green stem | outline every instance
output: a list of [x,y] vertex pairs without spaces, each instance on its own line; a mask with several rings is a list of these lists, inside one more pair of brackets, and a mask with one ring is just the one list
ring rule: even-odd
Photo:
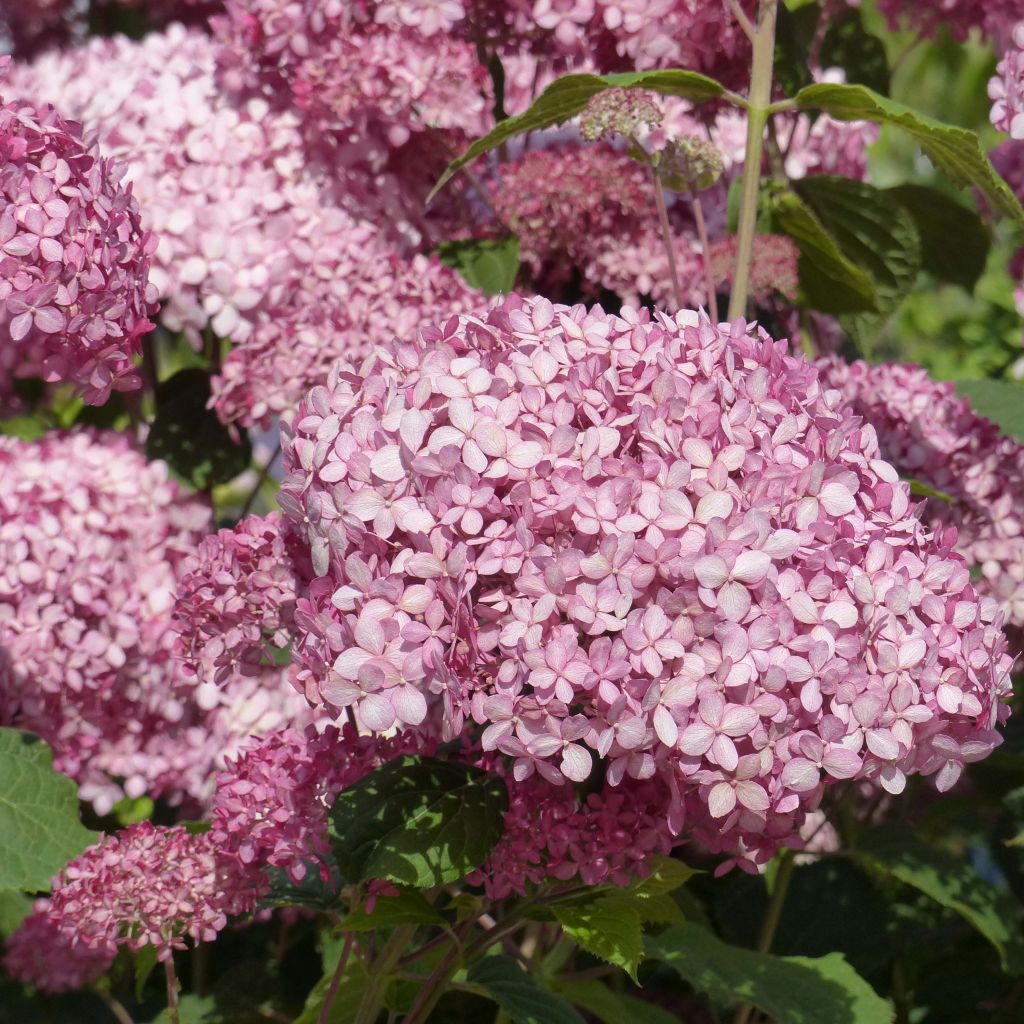
[[738,225],[737,256],[728,316],[731,321],[744,315],[747,305],[760,184],[764,137],[771,101],[776,23],[779,0],[761,0],[753,43],[753,59],[749,97],[748,126]]
[[680,310],[683,306],[682,294],[670,226],[667,213],[662,184],[655,167],[652,163],[650,167],[654,187],[656,203],[663,242],[667,256],[676,309]]
[[707,295],[707,308],[712,324],[718,324],[718,312],[716,286],[712,266],[710,244],[701,202],[696,192],[691,192],[692,204],[699,240],[702,250],[702,259]]
[[169,956],[164,962],[166,980],[168,1011],[171,1024],[180,1024],[180,1019],[178,995],[178,985],[173,956]]
[[375,1024],[383,1005],[391,972],[415,935],[416,925],[404,925],[396,928],[376,959],[370,966],[367,986],[352,1024]]
[[430,976],[424,983],[402,1024],[423,1024],[427,1019],[445,992],[449,982],[460,966],[461,943],[454,937],[451,946]]
[[[779,866],[760,934],[757,951],[762,954],[769,953],[777,930],[795,864],[795,855],[792,849],[784,849],[779,856]],[[748,1003],[744,1003],[738,1009],[734,1024],[748,1024],[754,1008]]]
[[330,1012],[348,963],[354,942],[354,934],[350,932],[346,936],[342,950],[328,989],[318,1020],[318,1024],[328,1024],[330,1017]]

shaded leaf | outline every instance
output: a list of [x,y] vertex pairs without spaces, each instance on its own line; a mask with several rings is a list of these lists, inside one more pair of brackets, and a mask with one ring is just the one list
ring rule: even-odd
[[464,153],[450,163],[427,199],[428,203],[455,174],[479,155],[494,149],[515,136],[561,124],[582,112],[592,97],[608,89],[641,87],[666,95],[678,96],[697,102],[721,97],[725,90],[721,84],[696,72],[667,69],[604,75],[584,74],[566,75],[552,83],[524,113],[500,122],[490,133],[472,143]]
[[820,958],[770,956],[727,945],[705,930],[691,923],[669,928],[658,936],[646,938],[647,954],[673,967],[683,979],[717,1005],[728,1008],[746,1001],[769,1016],[778,1024],[891,1024],[893,1016],[892,1006],[876,994],[869,984],[858,975],[840,954],[833,953]]
[[588,953],[625,970],[636,981],[636,973],[643,954],[643,930],[640,916],[627,897],[609,895],[583,904],[555,906],[554,913],[567,936]]
[[583,1019],[569,1002],[545,988],[535,979],[526,973],[516,960],[506,955],[484,957],[469,968],[467,979],[470,986],[493,1000],[509,1017],[514,1024],[584,1024]]
[[786,96],[793,96],[802,88],[814,82],[809,65],[809,51],[821,11],[820,3],[812,2],[792,11],[783,4],[778,9],[774,63],[775,77]]
[[982,380],[956,381],[957,394],[968,399],[975,412],[991,421],[1005,434],[1024,443],[1024,390],[1020,384],[1005,381],[986,379]]
[[457,271],[470,286],[480,289],[487,296],[508,293],[513,289],[519,268],[519,240],[514,235],[499,239],[470,239],[444,242],[438,248],[438,254],[441,262]]
[[969,291],[973,290],[986,265],[991,243],[990,232],[979,215],[937,189],[922,185],[908,184],[887,189],[883,192],[903,205],[913,218],[921,241],[922,268],[940,280],[960,285]]
[[831,21],[822,42],[819,63],[822,68],[838,67],[844,70],[847,83],[860,84],[887,96],[890,88],[890,73],[886,51],[883,41],[865,29],[860,9],[852,9]]
[[603,1024],[680,1024],[679,1019],[664,1009],[627,995],[613,991],[600,981],[595,979],[558,980],[557,991],[571,1002],[580,1007],[596,1018]]
[[397,896],[380,896],[376,899],[372,913],[367,913],[364,907],[360,907],[345,917],[340,926],[341,930],[359,932],[391,927],[402,924],[416,924],[446,926],[446,920],[418,890],[402,888]]
[[336,865],[328,859],[328,878],[323,878],[320,861],[311,861],[306,864],[307,870],[302,879],[297,882],[283,869],[275,867],[266,868],[265,872],[270,880],[269,890],[260,903],[260,908],[298,906],[318,910],[327,910],[338,906],[342,880]]
[[37,738],[13,729],[0,729],[0,889],[18,889],[31,892],[48,890],[52,877],[72,859],[100,838],[81,824],[78,811],[77,787],[74,782],[53,770],[51,749]]
[[1024,955],[1020,935],[1020,913],[1013,900],[982,880],[966,861],[926,843],[910,830],[896,826],[885,826],[867,831],[857,853],[865,862],[923,893],[939,904],[960,915],[991,943],[996,950],[1005,969],[1017,973],[1024,972]]
[[[356,956],[350,956],[330,1009],[327,1024],[352,1024],[369,980],[367,969]],[[324,955],[325,973],[309,993],[303,1010],[293,1024],[319,1024],[322,1010],[344,943],[340,940],[325,946]]]
[[986,154],[977,135],[969,130],[945,124],[881,95],[862,85],[821,83],[806,87],[797,94],[796,100],[800,109],[822,109],[836,119],[846,121],[864,120],[893,125],[907,131],[916,141],[935,166],[962,187],[976,187],[981,190],[992,207],[1019,224],[1024,226],[1024,208],[1006,183],[996,172]]
[[330,813],[330,828],[334,852],[344,878],[357,882],[380,878],[424,889],[459,880],[485,860],[502,835],[508,800],[504,781],[472,766],[420,757],[406,757],[387,764],[339,794]]

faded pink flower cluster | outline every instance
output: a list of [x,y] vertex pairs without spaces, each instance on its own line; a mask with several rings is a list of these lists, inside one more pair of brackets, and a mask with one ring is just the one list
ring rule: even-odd
[[[964,41],[973,29],[978,29],[985,35],[996,40],[1008,39],[1015,23],[1020,20],[1021,12],[1019,0],[901,0],[878,0],[878,9],[885,14],[892,28],[906,28],[920,34],[934,35],[946,30],[955,40]],[[852,6],[859,6],[860,0],[845,0]]]
[[141,336],[153,327],[147,317],[156,311],[154,290],[148,285],[149,255],[155,243],[141,228],[138,209],[130,190],[117,183],[121,173],[82,141],[79,127],[64,120],[50,107],[0,101],[0,330],[6,336],[0,352],[0,389],[7,390],[13,375],[33,375],[49,381],[72,380],[90,403],[102,404],[113,389],[138,388],[140,380],[130,360],[141,351]]
[[[759,234],[754,236],[754,245],[749,286],[750,294],[757,298],[765,298],[773,292],[777,292],[791,301],[795,299],[799,283],[798,264],[799,250],[791,238],[781,235]],[[710,254],[713,279],[717,282],[730,285],[736,264],[737,236],[729,236],[711,246]]]
[[741,323],[721,330],[687,312],[671,318],[625,308],[620,316],[513,296],[482,318],[454,318],[354,368],[339,365],[282,430],[288,475],[280,498],[286,519],[308,544],[317,577],[297,602],[299,677],[310,700],[336,713],[348,708],[366,733],[428,724],[447,738],[480,727],[483,749],[507,755],[518,783],[537,773],[556,786],[601,774],[611,786],[656,778],[665,793],[668,824],[715,850],[761,861],[792,836],[829,781],[869,778],[898,793],[908,772],[934,776],[943,790],[1000,740],[992,727],[1007,714],[1008,666],[994,602],[978,598],[946,535],[929,536],[912,511],[908,489],[878,453],[877,441],[819,381],[815,369]]
[[875,427],[883,456],[908,478],[917,480],[950,499],[928,498],[925,516],[938,529],[949,523],[957,527],[956,548],[970,564],[980,567],[979,591],[998,601],[1010,625],[1024,628],[1024,522],[1020,512],[1024,496],[1024,447],[975,412],[966,398],[957,397],[953,382],[934,382],[921,367],[907,365],[848,363],[834,357],[819,362],[820,372],[829,385],[840,389],[849,405]]
[[1011,135],[1014,140],[1024,140],[1024,21],[1014,27],[1011,44],[1003,55],[996,69],[996,75],[989,81],[988,94],[993,103],[990,119],[996,128]]
[[161,961],[170,957],[176,949],[184,949],[186,935],[198,943],[212,941],[225,926],[229,916],[251,909],[255,897],[248,877],[237,873],[233,860],[221,856],[209,834],[192,834],[184,826],[160,827],[144,821],[115,834],[106,834],[100,841],[70,862],[55,880],[46,915],[75,949],[82,947],[110,956],[122,945],[135,953],[151,946]]

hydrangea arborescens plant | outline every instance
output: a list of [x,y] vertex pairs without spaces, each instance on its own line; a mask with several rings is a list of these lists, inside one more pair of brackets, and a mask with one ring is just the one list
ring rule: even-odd
[[399,1024],[499,1023],[1018,1024],[1024,903],[1024,716],[1011,714],[1022,621],[1020,355],[1024,209],[1020,2],[697,0],[32,0],[1,10],[0,163],[0,1006],[18,1021]]

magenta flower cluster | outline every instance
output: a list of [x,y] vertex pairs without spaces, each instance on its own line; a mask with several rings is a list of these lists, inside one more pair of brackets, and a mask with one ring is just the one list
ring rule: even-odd
[[991,120],[996,128],[1011,135],[1014,140],[1024,140],[1024,20],[1015,26],[1010,43],[997,66],[996,75],[989,81],[988,94],[992,101]]
[[612,785],[657,777],[667,796],[667,821],[712,848],[761,858],[792,836],[828,781],[869,778],[898,793],[908,772],[936,775],[941,789],[954,784],[963,765],[993,748],[1009,683],[995,603],[977,598],[965,563],[915,518],[907,488],[879,454],[876,440],[818,380],[815,369],[740,323],[721,330],[685,311],[673,318],[625,308],[621,315],[512,297],[482,318],[453,318],[355,369],[338,366],[326,388],[314,388],[283,433],[288,474],[280,497],[285,516],[309,545],[316,577],[298,603],[300,677],[308,696],[336,713],[349,708],[367,733],[431,723],[446,738],[480,727],[483,748],[511,758],[516,782],[538,773],[554,787],[600,774]]
[[[1018,0],[921,0],[879,0],[878,7],[893,28],[910,30],[918,34],[933,35],[945,31],[956,40],[965,41],[973,29],[978,29],[991,39],[998,41],[1008,39],[1015,23],[1021,19],[1021,9]],[[842,0],[852,6],[859,6],[860,0]]]
[[148,283],[149,255],[156,242],[141,229],[138,207],[129,188],[121,187],[114,166],[83,143],[80,128],[60,117],[51,107],[0,102],[0,328],[6,337],[0,355],[5,390],[12,375],[38,376],[48,381],[72,380],[90,403],[102,404],[113,389],[136,388],[140,382],[131,360],[141,349],[141,336],[153,327],[147,317],[155,312],[154,293]]

